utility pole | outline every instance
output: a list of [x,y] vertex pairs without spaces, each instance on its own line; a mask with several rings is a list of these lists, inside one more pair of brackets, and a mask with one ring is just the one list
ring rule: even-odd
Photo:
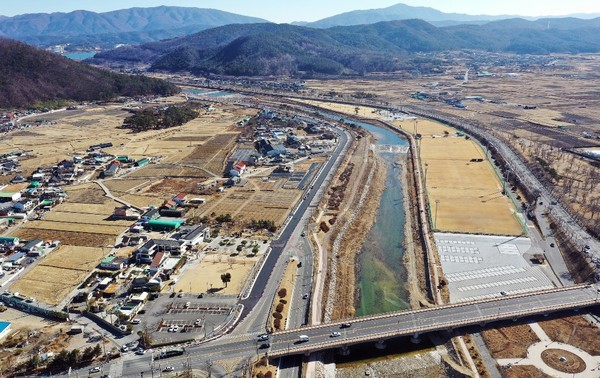
[[438,208],[440,201],[441,200],[437,199],[435,201],[436,206],[435,207],[434,224],[434,229],[438,228],[437,227],[437,222]]

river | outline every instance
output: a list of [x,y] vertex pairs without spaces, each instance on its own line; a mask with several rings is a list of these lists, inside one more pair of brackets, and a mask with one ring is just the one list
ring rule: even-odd
[[[363,245],[357,262],[360,264],[359,275],[356,280],[360,290],[360,300],[357,306],[356,316],[376,314],[410,308],[408,301],[409,293],[406,287],[407,273],[403,263],[405,214],[401,175],[401,171],[398,165],[399,157],[397,153],[383,152],[379,154],[387,168],[387,175],[384,189],[374,224],[369,232]],[[347,123],[358,125],[368,131],[376,140],[376,145],[394,145],[407,146],[408,142],[398,135],[384,128],[365,123],[346,120]],[[339,119],[343,118],[327,114],[323,114],[329,117]]]

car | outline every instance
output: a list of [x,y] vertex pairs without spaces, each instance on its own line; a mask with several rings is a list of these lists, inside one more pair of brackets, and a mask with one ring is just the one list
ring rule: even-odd
[[340,326],[340,328],[347,328],[351,327],[352,323],[342,323]]
[[125,352],[124,353],[129,351],[128,347],[124,345],[121,347],[121,352]]
[[172,372],[176,369],[172,366],[166,366],[163,370],[163,372]]
[[139,318],[135,318],[131,320],[131,324],[137,325],[135,324],[140,324],[141,320]]
[[188,309],[191,305],[191,302],[186,302],[184,306],[184,308]]
[[174,292],[170,294],[169,297],[171,298],[175,297],[176,293]]
[[308,293],[304,293],[306,294],[303,294],[302,298],[304,299],[308,299],[309,298],[309,294]]
[[178,298],[182,298],[183,297],[183,293],[181,291],[177,296]]
[[269,335],[267,334],[262,334],[257,336],[258,341],[264,341],[269,340]]
[[550,243],[550,247],[555,247],[555,244],[554,243]]
[[335,331],[331,333],[330,336],[331,337],[337,337],[341,336],[341,333],[336,331]]
[[89,369],[89,373],[96,373],[101,371],[101,368],[98,366],[94,366],[96,367],[93,367]]
[[306,236],[305,232],[302,232],[301,235],[301,237],[305,237]]
[[504,296],[508,295],[506,291],[501,291],[500,294]]
[[136,355],[144,355],[146,351],[144,349],[140,348],[138,348],[135,352]]
[[196,297],[200,299],[201,298],[203,298],[203,293],[201,293]]
[[111,378],[111,375],[108,375],[104,374],[106,375],[101,375],[100,378]]
[[266,349],[270,347],[270,343],[262,343],[261,345],[260,343],[259,349]]
[[201,326],[202,324],[202,320],[200,319],[196,319],[196,321],[194,323],[195,326]]

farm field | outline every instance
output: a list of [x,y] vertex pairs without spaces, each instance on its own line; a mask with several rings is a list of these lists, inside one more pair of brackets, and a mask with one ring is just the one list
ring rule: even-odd
[[[486,68],[493,76],[483,77],[469,77],[468,83],[461,80],[472,59],[465,56],[451,60],[444,74],[414,77],[403,75],[378,75],[372,79],[367,77],[360,80],[308,80],[305,87],[308,93],[316,92],[327,98],[343,101],[357,101],[356,93],[366,93],[382,106],[414,106],[474,123],[492,133],[514,147],[538,177],[542,177],[557,200],[574,215],[579,223],[596,235],[600,229],[597,210],[600,203],[598,181],[592,179],[600,176],[597,162],[574,154],[571,149],[600,145],[597,139],[600,135],[597,121],[600,117],[600,99],[589,83],[598,78],[599,62],[595,54],[580,54],[567,56],[555,56],[551,64],[538,63],[527,67],[507,56],[506,64],[489,58]],[[543,172],[546,164],[557,173],[558,180]],[[461,101],[465,108],[456,108],[450,99]],[[416,91],[427,94],[426,98],[415,98]]]
[[299,102],[305,103],[310,105],[317,106],[328,109],[338,112],[343,113],[354,115],[365,118],[379,119],[381,117],[376,113],[377,109],[372,107],[364,106],[358,106],[325,101],[311,100],[307,100],[293,99],[294,101]]
[[[271,220],[278,226],[282,225],[286,218],[288,213],[301,196],[303,191],[296,189],[286,189],[282,188],[283,184],[285,180],[279,180],[264,182],[260,179],[256,178],[251,178],[245,187],[235,187],[222,194],[209,197],[209,201],[198,212],[198,216],[207,216],[213,213],[217,215],[231,214],[234,220],[242,222],[249,222],[253,220]],[[265,190],[261,189],[263,187],[267,188]]]
[[11,286],[11,291],[21,293],[35,298],[41,302],[52,305],[56,305],[63,301],[70,292],[81,283],[100,261],[109,251],[109,249],[95,248],[63,245],[44,259]]
[[[420,146],[421,164],[426,175],[426,182],[428,197],[434,229],[444,232],[450,232],[517,236],[523,234],[522,226],[516,218],[514,205],[506,196],[502,195],[502,184],[481,147],[473,140],[455,136],[456,130],[436,122],[419,119],[417,132],[422,135]],[[409,132],[414,132],[414,122],[394,122],[394,124]],[[473,159],[483,159],[474,163]]]
[[217,176],[221,176],[225,167],[224,162],[227,156],[233,147],[237,139],[238,133],[227,133],[217,135],[210,139],[204,144],[195,148],[188,156],[181,160],[182,163],[200,167]]

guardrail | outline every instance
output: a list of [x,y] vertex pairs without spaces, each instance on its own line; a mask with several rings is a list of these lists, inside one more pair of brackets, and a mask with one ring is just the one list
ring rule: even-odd
[[316,344],[304,344],[273,351],[268,355],[271,357],[279,357],[289,355],[304,353],[310,353],[321,350],[328,349],[384,339],[413,335],[417,335],[430,332],[456,328],[511,319],[517,319],[526,316],[537,315],[566,310],[591,306],[600,303],[599,299],[589,299],[583,301],[566,303],[549,306],[543,306],[537,308],[485,315],[473,318],[454,320],[431,325],[402,328],[392,331],[378,333],[357,337],[347,338],[328,341]]
[[[464,307],[464,308],[480,304],[496,302],[500,304],[511,300],[517,298],[534,297],[539,295],[560,292],[567,292],[587,288],[589,285],[582,284],[573,286],[559,288],[549,289],[541,291],[513,295],[494,298],[489,298],[476,301],[456,303],[424,308],[416,310],[392,312],[378,315],[371,315],[354,318],[351,322],[356,323],[402,316],[407,316],[411,314],[420,315],[432,312],[436,312],[445,309]],[[340,325],[349,321],[347,320],[344,321],[334,322],[295,329],[286,330],[274,333],[274,336],[292,333],[304,332],[308,330],[313,330],[327,328]]]

